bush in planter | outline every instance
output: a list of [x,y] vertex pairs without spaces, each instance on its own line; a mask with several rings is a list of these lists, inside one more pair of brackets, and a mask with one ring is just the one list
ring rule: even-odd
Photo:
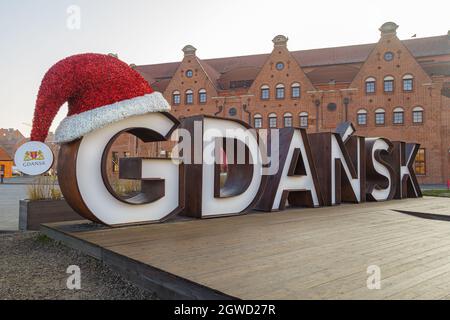
[[28,200],[34,201],[39,200],[62,200],[62,194],[57,183],[57,176],[40,176],[35,179],[33,183],[29,185],[27,190]]

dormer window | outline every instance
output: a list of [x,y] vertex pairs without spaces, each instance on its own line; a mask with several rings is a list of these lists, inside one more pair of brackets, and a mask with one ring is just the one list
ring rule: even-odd
[[185,72],[187,78],[192,78],[193,74],[193,71],[191,70],[187,70],[186,73]]

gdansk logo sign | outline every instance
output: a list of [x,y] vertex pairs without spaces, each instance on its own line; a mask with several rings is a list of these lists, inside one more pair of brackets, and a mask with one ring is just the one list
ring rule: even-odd
[[[156,112],[128,118],[96,130],[75,141],[61,145],[58,162],[58,174],[60,186],[65,198],[72,208],[85,218],[112,226],[163,221],[174,215],[181,215],[197,218],[204,218],[243,214],[252,210],[271,211],[282,210],[288,207],[314,207],[338,205],[342,202],[360,203],[367,201],[380,201],[422,196],[412,165],[420,144],[394,141],[379,137],[369,138],[355,135],[353,126],[348,122],[333,132],[307,134],[304,129],[288,128],[256,131],[242,121],[205,116],[195,116],[178,120],[168,113]],[[126,198],[116,193],[108,178],[107,159],[115,139],[124,132],[134,135],[146,142],[166,141],[171,139],[177,142],[170,159],[160,158],[120,158],[119,179],[141,180],[141,190],[133,196]]]
[[31,141],[24,144],[18,148],[14,156],[15,164],[21,172],[30,175],[37,175],[45,172],[49,170],[53,164],[53,154],[49,147],[43,143],[35,141]]

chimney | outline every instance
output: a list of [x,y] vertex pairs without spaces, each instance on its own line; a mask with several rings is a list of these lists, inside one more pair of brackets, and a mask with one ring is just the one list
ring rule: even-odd
[[287,45],[288,38],[286,36],[282,35],[278,35],[274,37],[272,41],[274,43],[274,47],[286,47]]
[[388,35],[396,35],[396,31],[399,26],[396,23],[392,22],[385,22],[379,29],[380,33],[381,31],[381,36]]
[[184,52],[184,56],[188,56],[190,55],[195,56],[196,54],[196,48],[194,46],[190,45],[186,45],[182,50]]

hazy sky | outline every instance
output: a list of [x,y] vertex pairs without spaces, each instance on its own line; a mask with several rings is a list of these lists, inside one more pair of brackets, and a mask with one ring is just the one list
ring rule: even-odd
[[[86,0],[82,1],[72,0],[0,0],[0,127],[15,127],[28,136],[31,127],[24,124],[31,124],[36,96],[42,76],[52,64],[69,55],[86,52],[117,53],[121,59],[128,63],[143,64],[178,61],[182,58],[181,48],[187,44],[195,45],[199,58],[208,58],[261,53],[269,53],[272,49],[271,39],[279,33],[289,36],[288,49],[295,50],[376,42],[379,37],[378,26],[387,21],[393,21],[400,25],[398,35],[400,39],[410,38],[413,34],[422,37],[446,34],[450,27],[450,2],[443,0],[412,1],[376,0],[289,1],[285,0],[195,0],[185,1],[165,0],[161,1],[141,0]],[[68,110],[64,106],[52,126],[53,131]],[[76,20],[78,8],[80,20]]]

